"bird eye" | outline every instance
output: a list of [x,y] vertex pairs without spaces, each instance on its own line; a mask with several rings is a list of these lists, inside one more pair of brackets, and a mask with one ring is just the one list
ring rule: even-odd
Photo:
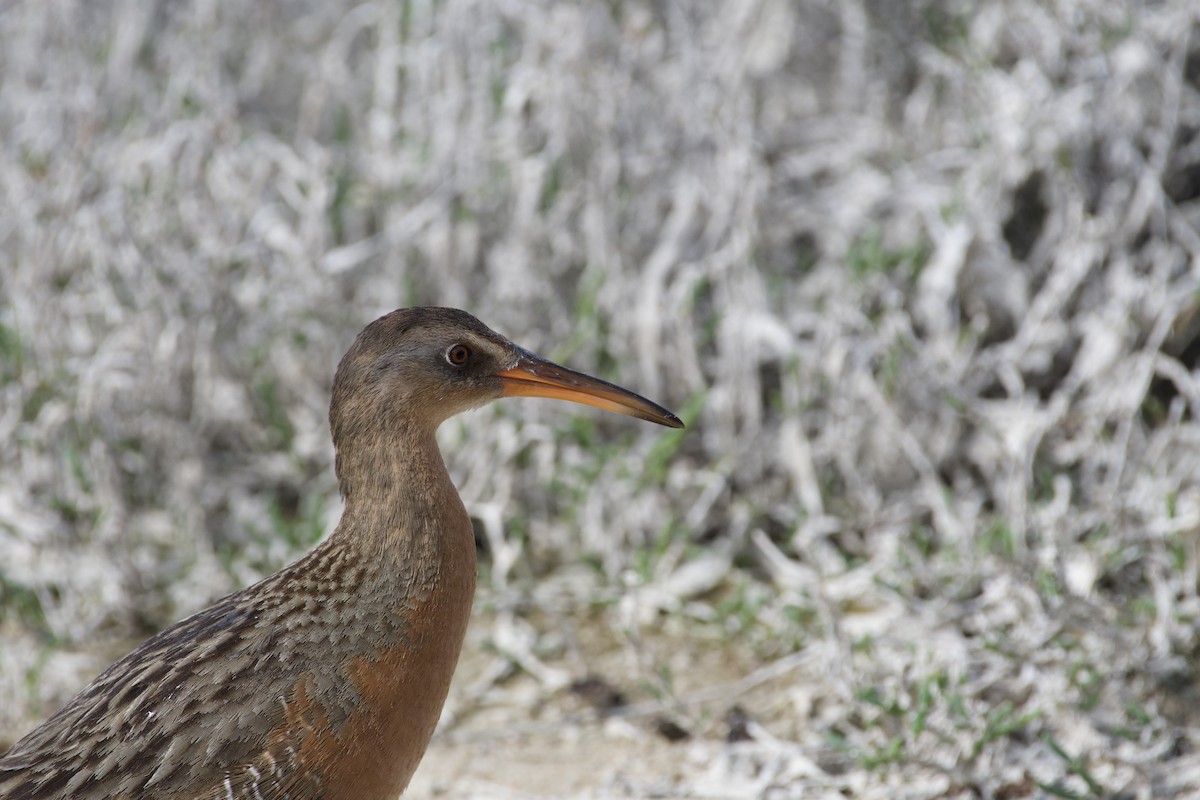
[[454,344],[446,352],[445,358],[451,365],[458,366],[462,366],[466,364],[472,355],[471,349],[462,344]]

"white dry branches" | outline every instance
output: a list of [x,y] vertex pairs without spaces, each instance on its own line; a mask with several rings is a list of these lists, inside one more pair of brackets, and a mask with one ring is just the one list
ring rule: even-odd
[[[756,739],[733,750],[706,738],[703,771],[661,782],[597,775],[592,796],[883,797],[1013,793],[1025,785],[1158,798],[1200,792],[1194,713],[1200,596],[1200,35],[1194,3],[1028,0],[628,2],[281,2],[189,4],[52,0],[0,5],[0,734],[17,734],[104,663],[93,643],[129,639],[171,621],[300,553],[337,513],[324,414],[332,368],[356,330],[380,312],[414,303],[461,305],[527,346],[628,385],[693,417],[684,438],[542,403],[497,406],[445,426],[447,460],[494,554],[485,589],[499,659],[474,688],[497,698],[518,666],[552,699],[571,668],[540,648],[547,627],[592,624],[611,629],[629,651],[623,678],[656,680],[671,657],[653,637],[681,631],[772,670],[772,697],[748,693]],[[700,677],[680,695],[719,704]]]

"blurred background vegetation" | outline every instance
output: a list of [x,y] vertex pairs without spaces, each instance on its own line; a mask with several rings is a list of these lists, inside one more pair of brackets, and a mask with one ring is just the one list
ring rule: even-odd
[[[131,643],[295,558],[329,530],[339,511],[325,417],[333,368],[358,329],[383,312],[412,303],[461,306],[528,348],[633,388],[682,413],[690,429],[676,433],[538,401],[500,403],[445,425],[441,440],[485,551],[476,624],[438,747],[512,746],[503,765],[479,761],[414,788],[413,796],[498,797],[1173,797],[1200,793],[1200,599],[1200,13],[1190,0],[1144,3],[1103,0],[735,0],[224,2],[16,0],[0,7],[0,747],[52,710]],[[549,747],[592,734],[610,756],[554,790],[533,786],[519,747]],[[629,724],[597,726],[602,711]]]

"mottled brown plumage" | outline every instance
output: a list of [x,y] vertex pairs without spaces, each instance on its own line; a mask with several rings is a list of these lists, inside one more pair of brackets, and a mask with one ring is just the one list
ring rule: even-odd
[[356,800],[393,799],[404,790],[430,739],[445,699],[467,625],[475,583],[475,552],[471,523],[442,462],[433,434],[445,418],[502,396],[545,396],[582,402],[676,427],[682,426],[671,413],[627,391],[551,364],[513,345],[466,313],[451,309],[403,309],[376,320],[361,333],[337,369],[330,412],[338,481],[346,505],[335,531],[310,553],[284,569],[163,631],[111,666],[50,719],[17,742],[0,761],[0,799],[152,797],[182,800],[231,798]]

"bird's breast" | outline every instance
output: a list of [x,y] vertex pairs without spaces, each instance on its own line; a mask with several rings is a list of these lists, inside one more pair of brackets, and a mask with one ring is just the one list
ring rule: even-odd
[[424,552],[416,571],[408,571],[390,591],[374,585],[359,586],[354,618],[346,623],[358,630],[343,632],[360,645],[336,660],[336,664],[319,664],[301,674],[288,694],[284,721],[268,738],[278,758],[289,758],[304,772],[320,776],[321,796],[330,800],[393,800],[407,785],[425,751],[440,716],[467,628],[475,586],[474,540],[468,529],[441,538],[436,556]]

